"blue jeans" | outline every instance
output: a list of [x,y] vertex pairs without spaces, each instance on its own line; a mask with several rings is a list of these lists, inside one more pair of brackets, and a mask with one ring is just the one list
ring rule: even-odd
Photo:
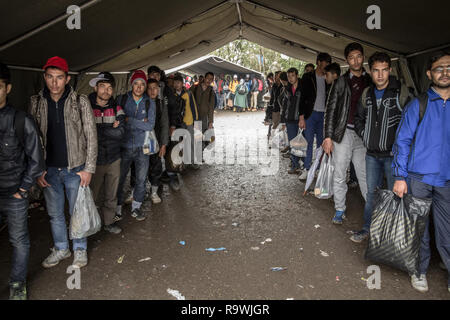
[[6,217],[8,225],[9,235],[9,240],[13,248],[12,259],[12,265],[10,277],[10,283],[17,282],[25,283],[27,275],[29,257],[30,245],[29,235],[27,222],[28,214],[28,200],[24,199],[17,199],[11,196],[10,198],[0,199],[0,221],[3,215]]
[[[51,186],[44,189],[44,194],[48,213],[50,217],[51,228],[55,247],[58,250],[65,250],[69,249],[68,235],[64,211],[65,203],[65,197],[66,195],[69,202],[69,214],[72,215],[76,201],[80,184],[80,177],[76,174],[84,169],[84,165],[70,170],[66,168],[60,168],[52,167],[48,168],[45,178],[46,180]],[[73,250],[87,250],[87,238],[81,239],[73,239]]]
[[425,198],[432,199],[431,211],[428,217],[424,234],[421,240],[421,246],[419,252],[419,256],[420,260],[419,265],[419,274],[426,274],[428,269],[431,255],[429,224],[429,219],[432,218],[434,223],[436,248],[437,248],[441,258],[448,271],[448,286],[450,286],[450,187],[435,187],[422,182],[414,178],[410,178],[408,185],[408,192],[414,196],[420,198]]
[[124,184],[132,163],[134,162],[136,175],[135,178],[135,185],[133,193],[133,197],[136,202],[141,203],[144,201],[145,195],[145,185],[149,167],[150,156],[144,154],[142,148],[126,148],[122,150],[122,157],[120,173],[120,177],[118,189],[118,205],[122,205],[124,201],[124,191],[123,193]]
[[305,169],[309,170],[311,166],[313,151],[314,138],[316,135],[317,146],[321,146],[323,141],[324,114],[324,112],[319,112],[313,111],[310,117],[306,120],[306,124],[305,137],[308,143],[306,157],[304,165]]
[[[298,122],[286,122],[287,133],[289,142],[290,141],[292,140],[298,135],[299,131],[299,127]],[[300,158],[296,156],[291,154],[290,156],[291,162],[291,167],[292,169],[296,169],[300,168],[300,166],[299,162]]]
[[368,231],[370,230],[371,218],[373,210],[376,188],[383,188],[384,176],[387,180],[387,186],[388,190],[393,190],[394,180],[391,169],[392,162],[393,158],[391,157],[377,158],[366,154],[366,174],[367,192],[367,196],[365,205],[364,210],[364,223],[363,230]]

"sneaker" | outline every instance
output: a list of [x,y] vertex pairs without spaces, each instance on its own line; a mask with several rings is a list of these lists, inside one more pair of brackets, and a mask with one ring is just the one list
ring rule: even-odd
[[157,193],[157,187],[154,191],[152,187],[151,200],[153,204],[158,204],[162,202],[162,201],[158,194]]
[[110,233],[115,234],[119,234],[123,231],[122,230],[116,223],[111,224],[106,226],[104,226],[104,230],[109,232]]
[[170,182],[170,187],[175,191],[179,191],[180,189],[180,185],[179,181],[175,180],[171,181]]
[[117,222],[122,220],[123,218],[122,214],[119,214],[117,212],[113,219],[114,222]]
[[58,250],[55,248],[51,248],[52,253],[43,261],[42,266],[45,268],[50,268],[56,266],[61,261],[70,257],[71,253],[69,249],[63,250]]
[[288,170],[288,174],[299,174],[301,171],[301,169],[299,168],[292,168]]
[[332,220],[333,224],[336,224],[341,225],[343,222],[343,216],[345,215],[344,211],[336,211],[334,218]]
[[87,265],[88,261],[87,250],[86,250],[76,249],[78,250],[74,250],[74,254],[73,267],[80,268],[81,268]]
[[144,221],[146,218],[146,214],[139,208],[137,208],[133,210],[133,214],[134,212],[136,216],[135,217],[137,221]]
[[131,215],[131,217],[136,218],[137,216],[137,214],[136,209],[134,210],[132,210]]
[[365,230],[360,230],[362,231],[354,232],[354,233],[350,238],[350,240],[356,243],[360,243],[365,240],[369,237],[369,232]]
[[26,284],[21,282],[14,282],[10,284],[10,295],[9,299],[12,300],[27,300],[27,295]]
[[299,180],[306,181],[308,176],[308,170],[303,170],[300,176],[299,175]]
[[428,291],[428,285],[425,273],[419,276],[421,277],[417,277],[416,275],[412,275],[411,278],[411,283],[414,289],[415,289],[418,291],[423,293]]

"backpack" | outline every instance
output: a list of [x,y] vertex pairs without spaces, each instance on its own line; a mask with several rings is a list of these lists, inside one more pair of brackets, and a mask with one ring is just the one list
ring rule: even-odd
[[238,92],[240,95],[244,95],[246,93],[246,89],[244,85],[240,85]]

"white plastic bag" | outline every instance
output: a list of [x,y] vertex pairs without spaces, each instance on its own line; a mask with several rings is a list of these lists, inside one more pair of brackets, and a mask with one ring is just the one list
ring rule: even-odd
[[320,199],[330,199],[333,195],[333,182],[334,166],[331,157],[324,153],[319,172],[317,179],[314,192],[315,196]]
[[78,192],[77,199],[74,207],[74,211],[71,218],[70,225],[70,239],[80,239],[88,237],[100,231],[102,223],[99,215],[89,187],[84,187],[80,186]]
[[288,139],[287,132],[284,130],[278,130],[273,134],[272,143],[272,148],[278,148],[283,149],[287,146],[288,146],[289,141]]
[[291,149],[292,148],[298,150],[306,150],[308,144],[305,138],[302,133],[302,130],[299,130],[299,134],[293,139],[290,142]]
[[308,172],[307,180],[306,181],[304,194],[305,196],[307,192],[313,181],[315,177],[315,173],[317,169],[318,168],[322,157],[323,151],[322,147],[320,147],[316,149],[315,154],[315,160],[313,164]]
[[155,154],[159,152],[159,144],[154,130],[150,131],[146,131],[145,134],[143,149],[143,153],[147,155],[151,155]]

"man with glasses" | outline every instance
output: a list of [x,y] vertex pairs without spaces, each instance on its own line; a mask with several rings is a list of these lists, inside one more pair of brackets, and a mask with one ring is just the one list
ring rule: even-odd
[[[434,222],[436,245],[446,269],[450,271],[450,168],[449,164],[450,154],[450,112],[448,102],[450,98],[450,52],[440,52],[429,59],[427,75],[432,82],[431,88],[423,95],[409,104],[403,114],[397,133],[396,141],[393,147],[394,160],[392,166],[393,174],[396,180],[393,190],[400,198],[409,191],[415,197],[432,199],[432,209],[431,214]],[[431,256],[430,245],[429,225],[428,220],[425,232],[421,241],[419,269],[419,275],[411,275],[411,283],[414,288],[422,293],[428,291],[428,286],[426,275]],[[450,293],[450,274],[446,285]]]

